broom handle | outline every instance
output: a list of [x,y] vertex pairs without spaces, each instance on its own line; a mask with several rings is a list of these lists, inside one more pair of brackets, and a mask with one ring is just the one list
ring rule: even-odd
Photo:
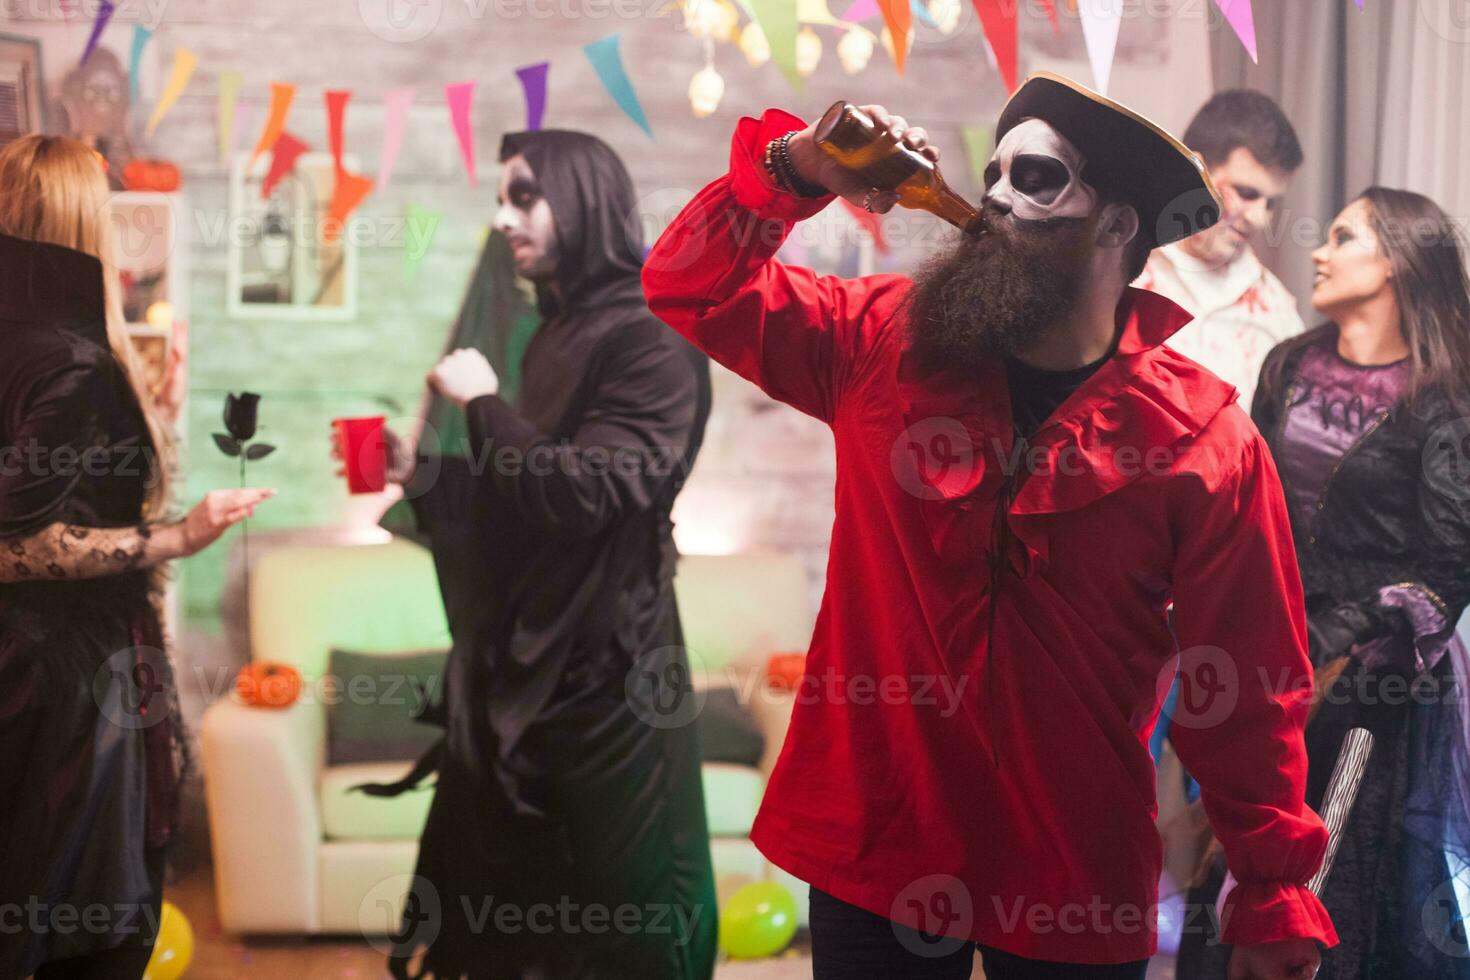
[[1343,831],[1356,799],[1364,773],[1373,749],[1373,736],[1367,729],[1359,727],[1349,730],[1345,736],[1331,777],[1324,793],[1321,816],[1329,832],[1328,846],[1321,867],[1306,885],[1318,897],[1330,871]]

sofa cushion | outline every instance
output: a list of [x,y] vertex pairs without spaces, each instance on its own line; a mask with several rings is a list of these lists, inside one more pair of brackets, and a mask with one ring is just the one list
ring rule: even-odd
[[384,654],[333,650],[329,660],[327,718],[327,765],[332,766],[356,763],[415,760],[442,736],[442,728],[415,720],[415,715],[428,702],[438,700],[447,651],[436,651]]
[[707,763],[702,766],[702,779],[705,796],[708,829],[711,837],[747,837],[752,826],[765,788],[765,779],[760,770],[750,766],[727,763]]
[[735,763],[753,767],[758,766],[764,751],[764,735],[753,717],[741,702],[734,688],[726,686],[711,688],[706,694],[705,701],[696,721],[700,742],[701,757],[704,762],[718,762]]
[[388,840],[417,839],[421,834],[433,796],[432,782],[427,781],[418,788],[395,797],[373,797],[359,791],[351,791],[351,786],[366,782],[390,783],[402,778],[410,770],[410,764],[403,762],[376,762],[332,766],[323,770],[318,788],[323,835],[328,839],[349,840]]

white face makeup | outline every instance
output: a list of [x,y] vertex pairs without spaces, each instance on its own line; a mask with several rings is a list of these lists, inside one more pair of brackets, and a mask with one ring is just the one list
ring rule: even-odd
[[1086,160],[1069,141],[1046,122],[1030,117],[1010,129],[1001,140],[985,171],[986,190],[985,199],[1006,208],[1018,219],[1035,221],[1053,218],[1085,218],[1098,206],[1098,192],[1079,177]]

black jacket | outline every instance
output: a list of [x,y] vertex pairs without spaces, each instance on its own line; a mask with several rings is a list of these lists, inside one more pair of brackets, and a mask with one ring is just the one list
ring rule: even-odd
[[[1413,627],[1397,610],[1383,608],[1377,599],[1379,589],[1396,586],[1415,590],[1437,606],[1452,630],[1470,599],[1470,421],[1440,389],[1430,387],[1412,406],[1402,400],[1350,448],[1332,473],[1314,516],[1291,515],[1309,618],[1314,626],[1314,659],[1321,662],[1346,652],[1349,646],[1389,631],[1406,632]],[[1275,455],[1282,453],[1282,432],[1302,350],[1314,340],[1324,339],[1336,329],[1330,325],[1277,346],[1267,357],[1251,414]]]

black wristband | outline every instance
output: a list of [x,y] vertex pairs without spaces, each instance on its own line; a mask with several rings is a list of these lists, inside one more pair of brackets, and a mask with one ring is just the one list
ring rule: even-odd
[[827,197],[830,192],[824,187],[807,181],[800,176],[789,155],[789,141],[797,132],[791,131],[779,138],[774,156],[778,170],[789,190],[798,196],[809,198]]

